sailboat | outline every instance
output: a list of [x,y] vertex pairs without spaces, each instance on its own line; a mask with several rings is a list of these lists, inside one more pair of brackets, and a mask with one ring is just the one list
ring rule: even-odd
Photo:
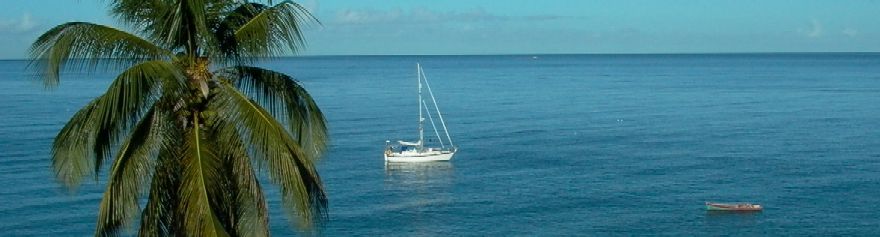
[[[418,122],[418,141],[412,142],[402,141],[398,141],[393,145],[390,140],[386,142],[386,146],[384,154],[384,158],[386,162],[421,162],[450,161],[457,150],[453,143],[446,126],[445,122],[437,104],[436,100],[420,64],[417,64],[418,94],[419,119]],[[440,147],[434,147],[426,146],[424,135],[425,115],[427,115],[429,121],[439,142]],[[424,99],[422,95],[423,81],[429,95],[446,137],[445,143],[443,140],[434,121],[430,108]]]

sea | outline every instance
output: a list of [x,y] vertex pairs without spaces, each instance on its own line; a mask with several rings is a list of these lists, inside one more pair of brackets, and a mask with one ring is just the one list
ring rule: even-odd
[[[267,183],[273,235],[364,236],[880,236],[880,126],[880,53],[778,53],[774,54],[528,55],[432,56],[307,56],[268,60],[258,65],[294,76],[313,96],[329,121],[330,148],[317,165],[329,198],[329,219],[311,231],[301,230],[282,212],[277,189]],[[75,189],[64,188],[54,179],[50,164],[50,143],[67,120],[91,99],[104,92],[117,72],[66,72],[58,89],[47,89],[34,79],[26,61],[0,61],[0,236],[90,236],[94,231],[98,206],[106,180],[106,170]],[[421,63],[458,152],[450,162],[402,165],[384,163],[382,155],[386,141],[417,140],[418,130],[416,63]],[[721,213],[705,211],[706,202],[756,202],[766,208],[756,213]],[[426,137],[435,137],[429,128]],[[136,224],[127,234],[136,233]]]

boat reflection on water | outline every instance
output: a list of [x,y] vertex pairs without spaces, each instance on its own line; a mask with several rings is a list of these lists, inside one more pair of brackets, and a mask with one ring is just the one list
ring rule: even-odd
[[705,215],[710,218],[716,217],[719,218],[753,218],[761,215],[763,213],[761,212],[751,212],[721,211],[708,211]]
[[705,215],[704,224],[708,226],[718,226],[749,227],[757,225],[761,222],[761,216],[764,214],[761,212],[740,212],[718,211],[705,211]]
[[393,195],[401,198],[402,203],[419,203],[423,204],[452,201],[451,194],[454,184],[454,170],[452,164],[448,162],[429,162],[425,163],[385,163],[385,191]]
[[439,234],[435,231],[447,224],[449,217],[441,213],[449,213],[449,209],[454,206],[455,199],[452,193],[454,189],[454,172],[453,165],[449,162],[428,162],[424,163],[385,163],[384,210],[397,216],[394,225],[399,225],[399,232],[411,236],[431,236]]
[[399,163],[385,162],[385,178],[386,184],[394,185],[413,186],[413,188],[432,188],[444,186],[451,186],[453,182],[453,177],[454,171],[452,163],[448,162],[434,162],[412,163]]

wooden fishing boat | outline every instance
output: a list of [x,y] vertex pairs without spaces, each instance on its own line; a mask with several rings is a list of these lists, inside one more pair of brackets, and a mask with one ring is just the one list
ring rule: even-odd
[[718,203],[706,202],[705,204],[708,211],[762,211],[763,207],[761,205],[749,203]]

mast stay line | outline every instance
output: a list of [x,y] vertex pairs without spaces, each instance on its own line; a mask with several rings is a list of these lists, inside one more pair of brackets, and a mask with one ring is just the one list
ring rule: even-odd
[[[431,113],[427,113],[429,120],[430,121],[436,135],[441,145],[441,148],[445,148],[444,142],[443,141],[439,133],[435,124],[432,116]],[[429,108],[427,104],[426,104],[423,99],[423,104],[426,110],[430,110],[427,108]]]
[[[441,124],[448,139],[451,147],[455,148],[454,147],[451,137],[449,133],[441,112],[440,111],[435,98],[428,82],[427,77],[424,73],[420,66],[419,65],[419,69],[420,77],[424,78],[426,89],[427,87],[428,91],[439,117]],[[420,78],[419,86],[420,89],[421,87],[421,80]],[[427,111],[427,106],[426,109]],[[421,108],[420,111],[421,113]]]

